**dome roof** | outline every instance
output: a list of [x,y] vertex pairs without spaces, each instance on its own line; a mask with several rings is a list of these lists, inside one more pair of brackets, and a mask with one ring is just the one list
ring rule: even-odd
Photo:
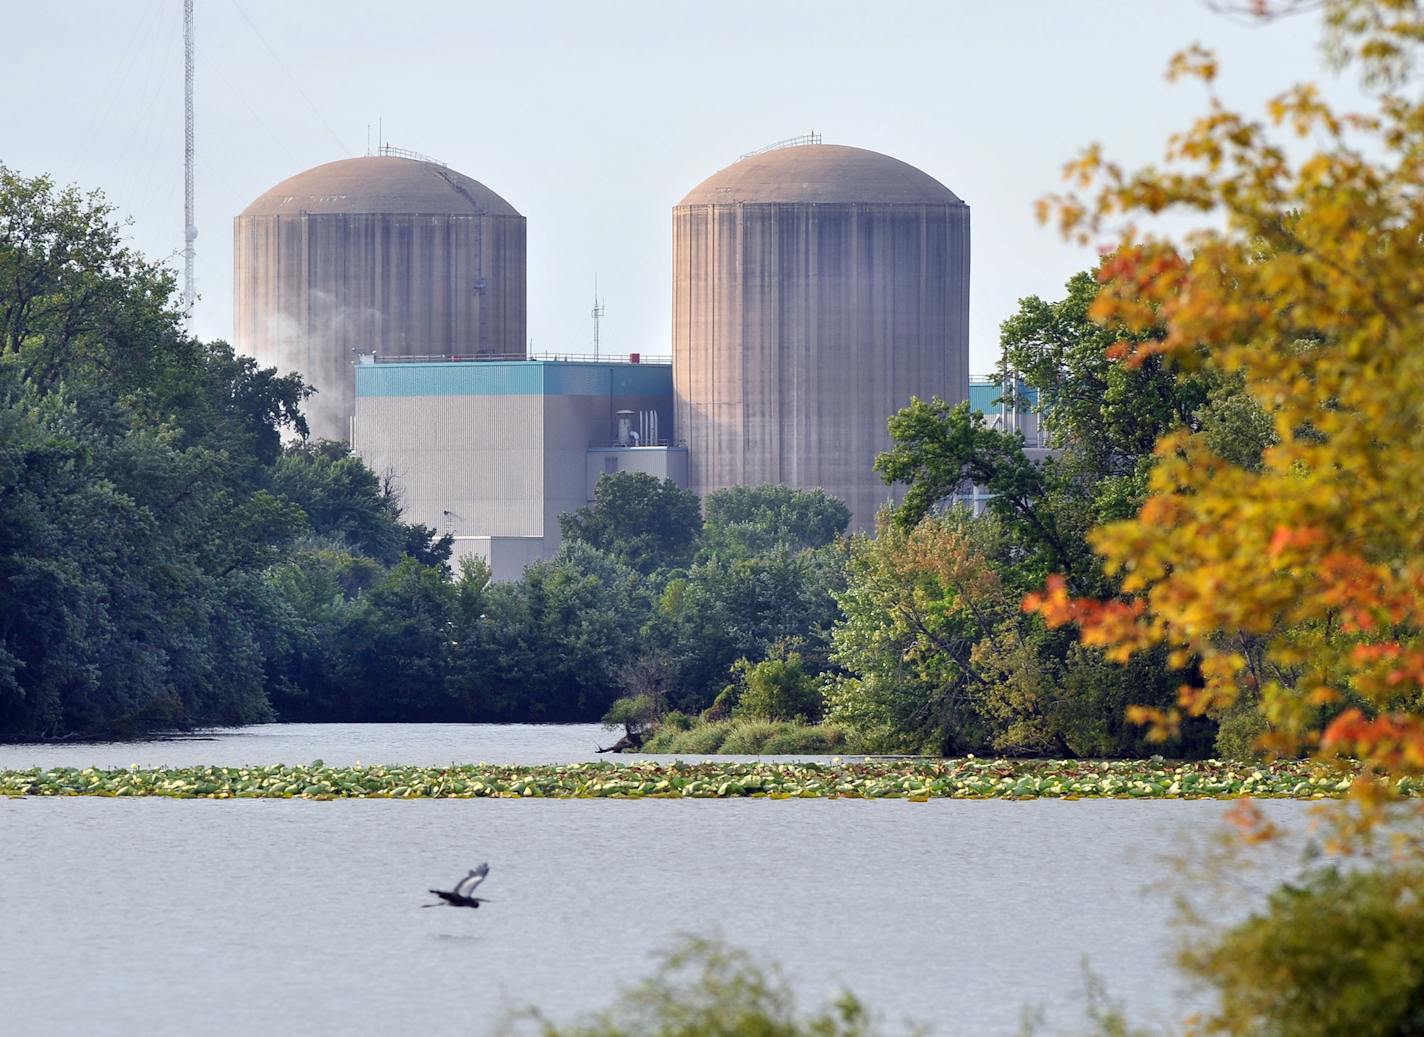
[[520,216],[508,202],[479,182],[437,163],[392,156],[365,156],[326,163],[292,176],[272,187],[243,210],[242,216],[256,215],[382,213]]
[[681,199],[680,206],[743,203],[828,203],[963,204],[961,199],[934,178],[908,164],[878,152],[842,145],[810,144],[779,148],[748,156],[712,175]]

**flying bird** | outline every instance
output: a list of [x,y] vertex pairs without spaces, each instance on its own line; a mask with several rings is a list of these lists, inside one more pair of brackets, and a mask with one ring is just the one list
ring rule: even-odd
[[474,891],[485,879],[489,870],[489,863],[482,863],[458,882],[453,891],[447,891],[431,889],[430,892],[441,898],[441,903],[421,905],[425,907],[447,906],[477,908],[482,904],[490,901],[474,896]]

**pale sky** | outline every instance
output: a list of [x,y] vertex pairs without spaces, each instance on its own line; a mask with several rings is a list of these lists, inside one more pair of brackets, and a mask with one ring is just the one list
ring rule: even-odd
[[[1229,102],[1252,108],[1293,81],[1320,77],[1313,17],[1253,29],[1210,11],[1202,0],[813,0],[724,0],[720,3],[429,0],[196,0],[197,334],[231,338],[231,219],[249,202],[284,177],[322,162],[365,153],[380,121],[387,142],[437,158],[505,196],[528,220],[528,328],[536,352],[589,352],[594,275],[608,309],[601,328],[605,353],[670,352],[671,208],[694,184],[757,146],[815,130],[827,141],[879,150],[926,170],[968,202],[972,211],[971,372],[989,372],[997,354],[998,325],[1026,294],[1053,296],[1093,255],[1066,246],[1033,219],[1033,201],[1058,186],[1061,164],[1091,140],[1128,163],[1157,158],[1164,140],[1205,104],[1199,85],[1166,85],[1161,74],[1172,52],[1195,40],[1217,49],[1224,62],[1219,91]],[[133,222],[132,241],[151,256],[181,256],[183,220],[181,0],[70,0],[6,9],[7,62],[0,63],[0,160],[17,170],[101,189]]]

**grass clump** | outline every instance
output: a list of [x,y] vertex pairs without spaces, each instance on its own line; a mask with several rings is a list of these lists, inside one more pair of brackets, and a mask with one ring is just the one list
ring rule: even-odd
[[664,724],[643,746],[644,752],[676,754],[799,755],[822,755],[845,754],[855,751],[849,729],[835,724],[810,724],[799,721],[780,721],[755,718],[732,717],[728,719],[695,723],[683,730]]

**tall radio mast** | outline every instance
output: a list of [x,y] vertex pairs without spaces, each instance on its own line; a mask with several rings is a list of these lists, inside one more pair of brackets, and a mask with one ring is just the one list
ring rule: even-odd
[[185,313],[190,321],[195,300],[194,271],[196,229],[194,211],[194,25],[193,0],[184,0],[185,113],[184,118],[185,141],[184,145],[185,175],[184,213],[185,225],[184,272],[183,300]]

